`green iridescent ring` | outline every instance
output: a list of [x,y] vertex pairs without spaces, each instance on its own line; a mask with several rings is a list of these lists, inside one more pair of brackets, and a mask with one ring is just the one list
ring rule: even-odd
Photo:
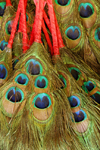
[[37,75],[42,74],[43,70],[43,68],[41,64],[40,65],[40,61],[39,63],[38,61],[34,59],[31,59],[27,61],[25,65],[26,69],[26,72],[29,74],[33,75]]

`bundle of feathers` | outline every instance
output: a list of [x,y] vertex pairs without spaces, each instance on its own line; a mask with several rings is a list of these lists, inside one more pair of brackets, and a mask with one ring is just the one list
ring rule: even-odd
[[0,150],[100,150],[100,49],[100,23],[99,19],[100,15],[100,0],[22,0],[0,0]]

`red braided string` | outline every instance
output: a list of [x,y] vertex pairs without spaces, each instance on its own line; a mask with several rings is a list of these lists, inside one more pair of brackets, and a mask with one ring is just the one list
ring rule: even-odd
[[21,0],[20,9],[21,7],[21,13],[22,21],[21,19],[22,25],[21,23],[22,27],[21,27],[23,34],[23,53],[25,53],[27,51],[28,47],[27,48],[28,40],[27,31],[26,22],[26,18],[25,7],[24,0]]
[[32,31],[30,35],[30,39],[29,43],[30,47],[34,41],[35,31],[36,18],[36,16],[33,24],[33,26]]
[[43,12],[43,16],[46,23],[48,27],[48,28],[50,31],[51,33],[51,28],[49,19],[48,18],[46,12],[45,14],[45,9]]
[[29,45],[31,46],[34,41],[35,37],[36,32],[35,34],[36,30],[35,28],[38,20],[39,6],[39,5],[38,1],[35,1],[36,8],[36,12],[35,19],[33,25],[32,31],[30,37]]
[[58,44],[59,48],[63,48],[64,46],[63,40],[61,34],[58,24],[57,19],[55,13],[54,13],[56,25],[57,32]]
[[[19,27],[18,32],[22,32],[21,26],[22,22],[22,12],[21,14],[19,23]],[[27,0],[24,0],[25,4],[25,14],[26,12]]]
[[10,0],[6,0],[6,8],[8,6],[12,6],[11,1]]
[[21,27],[22,22],[21,24],[22,16],[21,15],[23,14],[20,15],[19,27],[18,32],[22,32],[22,27],[21,29],[22,25]]
[[52,56],[53,54],[53,49],[49,36],[45,26],[44,21],[42,23],[43,31],[45,35],[48,45],[51,51]]
[[39,0],[37,6],[37,8],[39,4],[39,10],[37,14],[36,15],[38,19],[36,22],[35,27],[35,32],[36,30],[35,36],[35,40],[33,41],[40,43],[41,43],[41,30],[43,17],[44,1],[44,0],[39,1],[41,0]]
[[59,51],[58,42],[56,28],[55,21],[54,12],[52,0],[47,0],[49,10],[48,10],[50,18],[51,32],[52,33],[53,45],[54,55],[59,55],[60,54]]
[[19,1],[18,8],[16,14],[16,16],[13,23],[12,27],[11,36],[10,34],[10,39],[9,39],[7,47],[10,48],[12,48],[12,46],[14,38],[15,35],[18,22],[20,13],[20,3]]
[[24,0],[25,4],[25,12],[26,10],[27,4],[27,0]]

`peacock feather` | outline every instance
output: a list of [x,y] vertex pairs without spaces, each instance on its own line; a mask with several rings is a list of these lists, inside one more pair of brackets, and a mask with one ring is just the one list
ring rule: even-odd
[[41,0],[7,0],[5,1],[1,0],[0,3],[0,149],[3,150],[67,150],[99,150],[100,144],[99,138],[100,136],[100,88],[99,44],[100,40],[99,33],[100,29],[99,24],[99,7],[100,2],[97,0]]

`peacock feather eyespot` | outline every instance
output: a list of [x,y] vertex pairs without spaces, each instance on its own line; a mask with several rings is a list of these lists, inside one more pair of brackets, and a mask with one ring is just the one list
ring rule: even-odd
[[95,36],[95,40],[100,42],[100,27],[98,27],[95,31],[94,38]]
[[78,111],[74,113],[73,112],[74,118],[76,123],[86,120],[87,116],[85,112],[86,111],[80,110]]
[[91,96],[90,97],[95,100],[99,105],[100,103],[100,91],[97,91],[96,93]]
[[5,26],[6,30],[6,32],[7,34],[11,34],[12,26],[12,22],[13,24],[12,20],[9,20],[6,24]]
[[56,3],[61,6],[65,6],[69,5],[71,0],[55,0]]
[[89,81],[86,82],[85,81],[82,87],[83,90],[87,93],[93,90],[96,86],[93,82]]
[[31,59],[27,61],[25,67],[26,65],[26,72],[29,74],[33,75],[37,75],[42,74],[43,70],[42,65],[41,65],[39,61],[38,63],[38,61],[34,59]]
[[64,86],[61,87],[61,89],[63,89],[67,87],[67,83],[65,77],[64,79],[63,75],[59,75],[59,79],[61,80],[64,85]]
[[6,9],[6,2],[0,2],[0,16],[3,17],[5,9]]
[[6,79],[8,72],[6,68],[3,64],[0,64],[0,79]]
[[72,108],[74,107],[78,107],[80,104],[80,99],[76,96],[72,95],[74,96],[69,97],[68,99],[70,104]]
[[79,69],[74,67],[70,67],[69,69],[68,67],[69,72],[71,73],[75,80],[79,80],[81,73]]
[[[7,34],[10,35],[11,33],[13,22],[13,20],[8,20],[10,21],[7,21],[5,25],[5,29]],[[17,32],[19,27],[19,22],[16,29]]]
[[17,102],[15,103],[22,102],[24,98],[24,94],[21,89],[20,89],[16,87],[11,87],[11,89],[10,87],[6,93],[6,99],[14,103]]
[[66,36],[70,39],[72,40],[76,40],[76,39],[80,38],[81,34],[81,32],[79,28],[80,27],[75,26],[71,26],[67,28],[65,32]]
[[85,18],[89,18],[94,12],[94,8],[91,3],[81,3],[78,8],[78,9],[80,16],[80,17]]
[[1,40],[0,48],[2,51],[6,48],[4,47],[7,47],[8,43],[8,41],[7,43],[4,39],[2,42]]
[[35,87],[40,88],[47,88],[48,86],[48,79],[44,76],[38,76],[35,80],[35,84],[34,82],[35,86]]
[[51,99],[49,95],[45,93],[41,93],[37,95],[36,95],[33,100],[32,105],[34,102],[34,107],[40,109],[45,109],[51,106]]
[[17,82],[19,84],[23,85],[27,85],[29,80],[27,76],[25,74],[22,73],[18,74],[15,78],[15,82]]

